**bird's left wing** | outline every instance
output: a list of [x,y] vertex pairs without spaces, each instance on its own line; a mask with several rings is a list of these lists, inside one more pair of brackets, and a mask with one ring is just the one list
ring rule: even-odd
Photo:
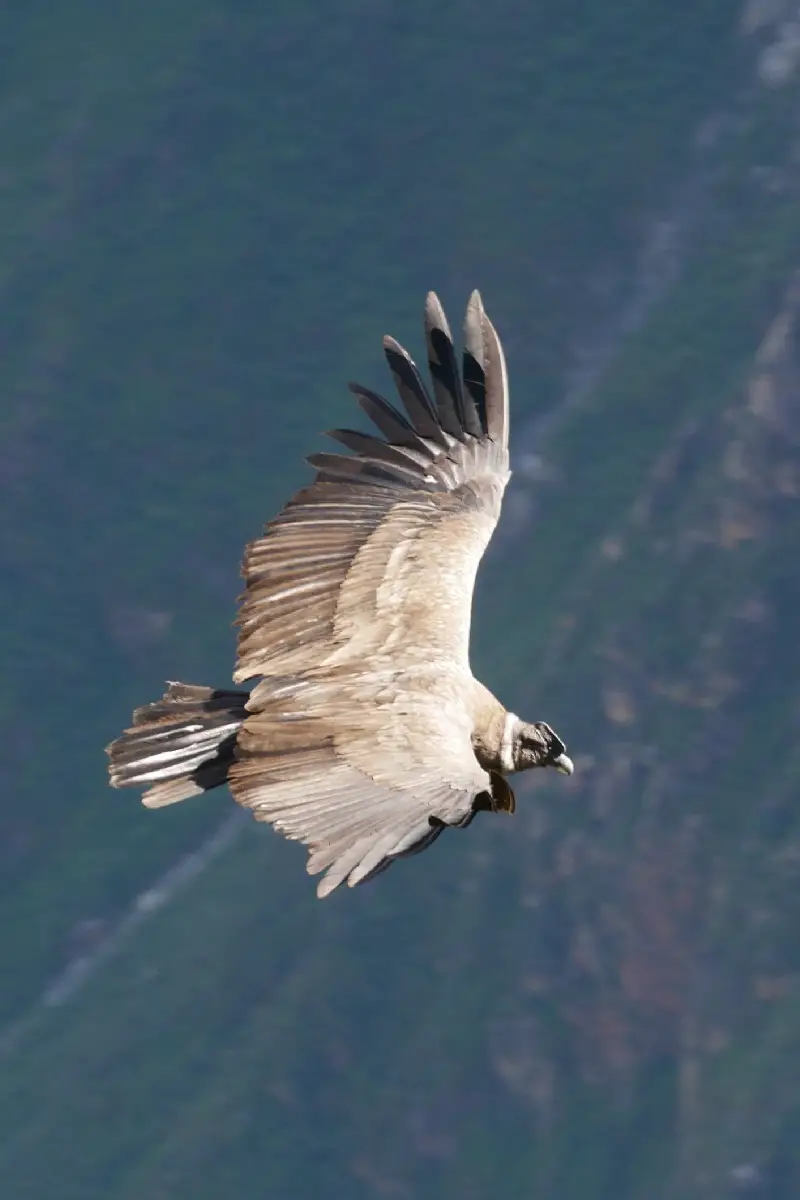
[[490,797],[494,788],[489,776],[479,765],[472,750],[470,722],[464,700],[471,681],[421,667],[399,679],[391,673],[338,671],[323,677],[312,675],[274,683],[239,734],[237,756],[229,780],[233,796],[259,819],[270,822],[287,837],[309,847],[308,872],[328,871],[317,887],[322,897],[346,880],[352,886],[376,874],[396,858],[425,849],[446,826],[459,826],[470,819],[479,796]]

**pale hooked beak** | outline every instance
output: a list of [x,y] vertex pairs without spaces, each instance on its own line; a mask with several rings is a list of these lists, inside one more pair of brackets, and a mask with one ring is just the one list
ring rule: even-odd
[[571,776],[574,771],[574,765],[571,759],[565,753],[561,753],[557,757],[553,759],[551,765],[561,773],[567,776]]

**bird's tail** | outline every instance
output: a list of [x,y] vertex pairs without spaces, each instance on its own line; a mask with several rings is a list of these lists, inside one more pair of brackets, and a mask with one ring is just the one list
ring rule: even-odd
[[134,710],[132,726],[108,746],[110,783],[115,787],[151,785],[141,798],[145,806],[153,808],[169,805],[224,784],[234,760],[234,747],[238,731],[245,719],[249,692],[217,690],[211,688],[170,682],[163,699]]

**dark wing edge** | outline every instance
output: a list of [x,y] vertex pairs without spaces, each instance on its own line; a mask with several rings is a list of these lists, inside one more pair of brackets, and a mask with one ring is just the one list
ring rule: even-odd
[[485,312],[477,289],[470,298],[464,326],[465,344],[462,375],[458,370],[452,335],[438,296],[430,291],[425,304],[425,336],[434,394],[432,398],[412,357],[394,338],[386,336],[382,344],[404,412],[399,411],[385,398],[358,383],[349,384],[361,407],[386,440],[348,430],[331,430],[327,434],[354,452],[354,457],[339,455],[312,455],[307,461],[318,469],[319,482],[359,476],[383,483],[435,491],[455,489],[473,474],[478,462],[464,450],[477,441],[483,449],[481,468],[507,472],[509,421],[509,397],[505,361],[499,337]]

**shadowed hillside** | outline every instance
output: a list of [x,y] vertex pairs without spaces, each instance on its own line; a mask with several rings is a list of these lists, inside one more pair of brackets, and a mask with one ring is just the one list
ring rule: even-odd
[[[649,0],[427,5],[180,2],[107,5],[81,0],[61,10],[39,3],[0,18],[5,65],[0,86],[0,490],[0,703],[5,731],[0,802],[0,913],[6,969],[0,996],[0,1177],[9,1200],[210,1200],[230,1196],[588,1200],[715,1200],[739,1194],[790,1200],[800,1185],[798,947],[800,646],[800,227],[795,19],[788,4]],[[512,382],[514,481],[475,601],[474,671],[517,712],[552,722],[577,760],[573,780],[521,779],[515,821],[484,818],[368,886],[318,903],[299,848],[238,817],[224,793],[155,814],[107,788],[102,747],[167,678],[227,683],[240,548],[301,482],[319,430],[355,421],[348,378],[386,388],[379,338],[388,330],[419,354],[424,291],[438,290],[455,325],[474,285],[504,338]]]

